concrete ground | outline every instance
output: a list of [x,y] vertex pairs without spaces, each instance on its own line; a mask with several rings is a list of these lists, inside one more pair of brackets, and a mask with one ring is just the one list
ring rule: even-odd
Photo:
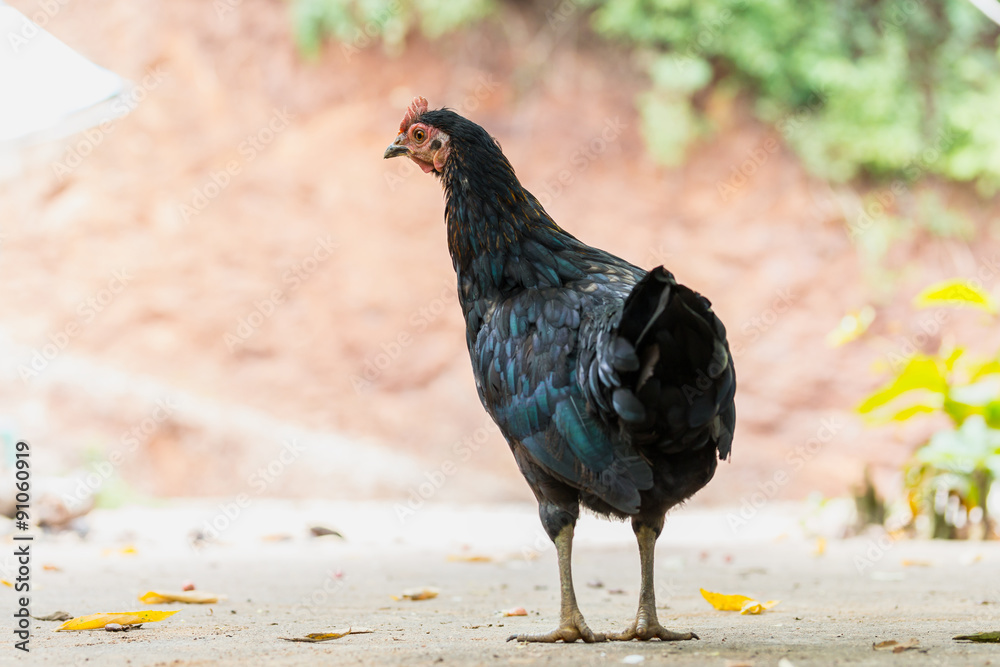
[[[700,642],[521,645],[504,641],[511,633],[548,631],[557,623],[558,591],[555,557],[531,506],[422,506],[409,513],[389,504],[293,503],[257,500],[249,507],[203,502],[94,512],[86,540],[76,535],[39,536],[33,544],[31,609],[34,616],[64,610],[73,615],[151,608],[136,598],[150,589],[179,589],[185,580],[227,598],[212,605],[156,605],[152,608],[182,610],[171,618],[127,633],[52,631],[58,623],[33,621],[30,655],[14,650],[9,629],[0,652],[0,663],[54,665],[351,665],[646,664],[734,666],[919,665],[1000,665],[1000,646],[954,642],[953,635],[1000,629],[1000,544],[897,541],[878,535],[837,540],[838,510],[808,511],[800,506],[766,507],[744,525],[734,521],[735,511],[682,509],[672,514],[657,550],[657,591],[660,619],[669,629],[696,631]],[[587,518],[578,526],[574,568],[580,607],[594,630],[620,629],[635,612],[638,590],[638,559],[629,527]],[[782,601],[759,617],[713,610],[701,596],[698,588]],[[319,644],[285,642],[280,639],[350,627],[374,630]],[[406,589],[426,586],[440,590],[438,597],[423,601],[393,600]],[[900,654],[872,649],[875,642],[916,639],[919,646]],[[312,524],[339,530],[346,538],[309,536]],[[10,528],[1,578],[11,579]],[[5,611],[14,607],[14,591],[1,587]],[[500,611],[524,606],[527,617],[502,617]],[[817,535],[828,534],[825,552],[818,555]],[[192,547],[192,529],[208,539]]]

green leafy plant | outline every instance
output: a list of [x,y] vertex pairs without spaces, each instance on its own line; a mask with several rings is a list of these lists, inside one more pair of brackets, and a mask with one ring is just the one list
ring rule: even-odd
[[[888,383],[868,397],[858,406],[858,411],[878,422],[905,421],[919,415],[944,414],[949,418],[952,427],[937,432],[916,451],[903,472],[910,510],[914,517],[925,516],[930,519],[930,534],[936,537],[958,537],[966,524],[982,525],[984,534],[989,534],[993,522],[989,513],[988,498],[1000,477],[1000,354],[990,359],[975,359],[960,347],[943,347],[936,355],[918,354],[911,357]],[[957,279],[930,286],[914,299],[918,308],[953,306],[980,309],[995,318],[997,309],[991,296],[974,285]]]
[[341,50],[348,59],[355,53],[375,43],[380,43],[391,49],[399,49],[410,31],[419,30],[425,37],[436,38],[490,15],[496,9],[493,0],[292,0],[291,7],[296,38],[300,50],[308,56],[315,56],[328,36],[340,42]]
[[665,161],[675,162],[683,144],[696,136],[699,125],[689,121],[691,97],[714,85],[734,85],[753,94],[758,117],[775,124],[814,174],[838,182],[863,174],[912,180],[932,172],[957,181],[974,181],[987,195],[1000,187],[1000,124],[993,122],[1000,104],[999,29],[966,0],[866,0],[587,0],[596,7],[593,23],[600,34],[625,42],[647,56],[653,89],[639,100],[651,145]]

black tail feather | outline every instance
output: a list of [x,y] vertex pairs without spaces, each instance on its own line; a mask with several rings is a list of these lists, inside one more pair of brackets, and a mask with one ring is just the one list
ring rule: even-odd
[[724,327],[705,298],[677,282],[663,267],[657,267],[637,284],[627,299],[612,348],[621,385],[613,394],[613,408],[625,423],[640,451],[651,447],[663,453],[675,453],[714,444],[723,460],[730,452],[735,422],[734,396],[737,383]]

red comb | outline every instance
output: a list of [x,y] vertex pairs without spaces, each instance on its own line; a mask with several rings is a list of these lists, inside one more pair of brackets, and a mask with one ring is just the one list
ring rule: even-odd
[[414,98],[411,104],[404,115],[403,119],[400,124],[399,132],[404,134],[415,119],[428,110],[428,103],[426,99],[418,96]]

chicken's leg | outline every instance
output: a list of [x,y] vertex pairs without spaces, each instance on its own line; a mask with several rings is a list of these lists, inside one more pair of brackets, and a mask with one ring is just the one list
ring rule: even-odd
[[572,580],[571,564],[572,544],[575,526],[571,523],[561,528],[553,540],[556,546],[559,566],[561,598],[560,624],[557,629],[546,634],[538,635],[519,634],[510,636],[507,641],[516,640],[520,642],[536,642],[551,643],[561,641],[569,643],[581,639],[586,642],[602,642],[606,640],[603,634],[594,633],[587,625],[578,607]]
[[[654,549],[660,530],[646,523],[632,522],[638,542],[641,570],[641,587],[638,612],[635,620],[624,632],[609,634],[607,638],[613,641],[628,641],[635,639],[645,641],[655,638],[665,641],[699,639],[697,635],[691,632],[679,633],[665,629],[658,622],[655,605],[654,576]],[[658,527],[662,530],[662,519]]]

